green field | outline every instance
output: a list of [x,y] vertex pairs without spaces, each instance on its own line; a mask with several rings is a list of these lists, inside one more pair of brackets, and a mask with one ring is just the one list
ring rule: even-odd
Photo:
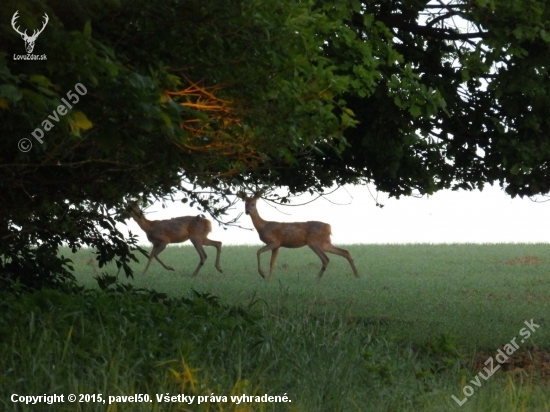
[[[247,411],[550,411],[550,244],[494,245],[347,245],[362,276],[356,280],[346,260],[334,254],[322,280],[315,279],[321,262],[310,249],[281,250],[272,283],[266,283],[256,270],[256,246],[223,247],[220,274],[214,268],[214,249],[206,248],[209,258],[196,278],[190,276],[199,259],[193,247],[171,247],[161,254],[161,260],[177,269],[170,273],[154,261],[147,275],[141,276],[146,258],[134,265],[135,278],[127,280],[122,273],[110,292],[89,291],[71,295],[51,291],[4,297],[0,333],[2,345],[0,410],[132,411],[136,410]],[[149,394],[153,403],[85,403],[27,406],[9,401],[12,393],[27,395],[71,393],[112,395]],[[116,267],[97,268],[92,251],[84,250],[73,256],[78,283],[96,291],[95,277],[102,272],[116,275]],[[515,337],[518,348],[492,377],[475,381],[487,361]],[[156,394],[227,396],[228,401],[213,398],[204,403],[156,402]],[[290,403],[231,403],[230,395],[288,396]],[[537,326],[522,343],[520,332],[531,319]],[[466,402],[460,407],[451,397],[464,400],[463,386],[472,387]],[[267,269],[270,254],[263,254],[263,267]]]

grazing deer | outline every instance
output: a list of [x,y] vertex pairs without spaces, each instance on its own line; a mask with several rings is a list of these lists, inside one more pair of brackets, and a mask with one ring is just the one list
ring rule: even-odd
[[342,256],[348,260],[356,277],[360,276],[348,251],[337,247],[333,246],[330,239],[331,233],[331,225],[322,222],[316,221],[289,223],[266,221],[261,218],[256,207],[256,203],[262,194],[256,194],[252,197],[248,197],[242,193],[239,193],[239,197],[245,201],[245,213],[251,216],[252,222],[258,233],[260,238],[267,245],[257,250],[258,270],[261,276],[265,278],[261,265],[260,255],[264,252],[271,250],[272,251],[268,281],[271,281],[275,263],[280,247],[293,248],[299,248],[307,245],[318,255],[322,262],[322,266],[318,274],[318,278],[321,278],[327,267],[330,260],[327,256],[325,252],[336,254]]
[[149,241],[153,244],[153,248],[151,252],[143,274],[146,273],[154,257],[165,269],[175,271],[172,267],[166,265],[160,260],[158,256],[166,247],[169,243],[181,243],[190,240],[199,254],[201,260],[191,276],[196,276],[207,258],[203,245],[214,246],[217,250],[215,266],[218,271],[223,272],[219,265],[221,250],[221,242],[208,239],[208,234],[212,231],[211,222],[207,219],[200,216],[186,216],[174,218],[166,220],[149,220],[145,218],[142,211],[134,204],[130,204],[127,209],[128,213],[137,223],[146,234]]

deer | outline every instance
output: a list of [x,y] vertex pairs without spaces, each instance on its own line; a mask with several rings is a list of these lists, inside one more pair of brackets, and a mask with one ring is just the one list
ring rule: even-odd
[[190,240],[200,256],[200,262],[191,276],[195,277],[204,264],[208,256],[204,250],[203,246],[214,246],[217,250],[215,266],[220,273],[224,273],[219,266],[222,242],[208,239],[208,235],[212,229],[211,221],[201,216],[185,216],[164,220],[150,220],[146,219],[142,210],[134,203],[130,203],[127,208],[127,213],[139,226],[146,234],[149,241],[153,244],[153,248],[151,252],[146,266],[143,275],[147,272],[152,260],[155,259],[167,270],[174,271],[174,268],[168,266],[162,262],[158,256],[166,247],[170,243],[180,243]]
[[262,196],[262,192],[254,194],[251,198],[239,191],[238,195],[245,203],[245,213],[250,216],[253,224],[262,242],[267,244],[257,251],[258,270],[260,275],[265,279],[265,275],[261,266],[261,254],[270,250],[272,251],[268,278],[267,281],[271,281],[275,264],[279,251],[280,247],[289,248],[298,248],[306,246],[310,247],[317,255],[321,260],[322,266],[317,276],[318,280],[322,277],[327,267],[330,260],[325,253],[330,253],[342,256],[347,259],[350,264],[354,274],[358,278],[360,277],[350,253],[346,250],[334,246],[331,242],[331,226],[326,223],[318,221],[314,221],[287,223],[282,222],[266,221],[261,218],[257,209],[257,202]]
[[20,31],[19,27],[16,27],[16,21],[18,17],[18,10],[13,15],[11,23],[14,30],[19,34],[20,34],[25,43],[25,47],[28,54],[32,53],[35,45],[36,40],[45,28],[49,21],[49,17],[45,12],[43,17],[44,21],[42,28],[39,30],[34,30],[31,36],[27,35],[27,29],[23,32]]

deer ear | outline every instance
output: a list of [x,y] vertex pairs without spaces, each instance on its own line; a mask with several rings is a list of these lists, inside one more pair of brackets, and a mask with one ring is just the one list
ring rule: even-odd
[[261,189],[261,190],[254,192],[254,198],[256,198],[257,199],[262,197],[267,191],[266,189]]
[[126,208],[127,211],[132,211],[137,212],[135,211],[140,211],[140,206],[141,202],[139,200],[133,199],[128,202]]
[[247,197],[245,192],[241,191],[240,191],[236,194],[240,199],[245,200],[246,198]]

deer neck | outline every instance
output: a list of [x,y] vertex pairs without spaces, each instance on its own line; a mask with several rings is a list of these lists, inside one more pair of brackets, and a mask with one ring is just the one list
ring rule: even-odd
[[253,224],[257,231],[260,231],[265,226],[267,222],[261,218],[257,210],[255,208],[249,212],[249,214],[252,220]]
[[132,215],[132,217],[139,226],[144,232],[149,233],[151,226],[151,221],[148,220],[144,217],[140,217],[136,215]]

